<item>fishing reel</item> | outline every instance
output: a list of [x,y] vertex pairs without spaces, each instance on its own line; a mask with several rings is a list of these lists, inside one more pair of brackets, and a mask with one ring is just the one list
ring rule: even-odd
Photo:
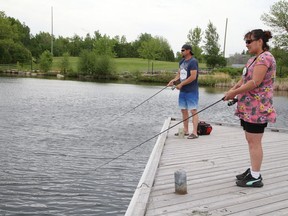
[[229,106],[230,106],[234,105],[237,101],[238,103],[238,99],[236,98],[232,98],[234,99],[230,101],[226,104]]
[[177,85],[181,83],[180,79],[177,80],[173,82],[173,86],[171,88],[173,91],[175,89]]

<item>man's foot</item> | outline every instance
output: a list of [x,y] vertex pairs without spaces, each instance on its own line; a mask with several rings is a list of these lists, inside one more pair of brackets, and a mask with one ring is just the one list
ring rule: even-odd
[[[189,133],[184,133],[184,136],[189,136]],[[173,135],[178,136],[179,136],[179,133],[176,133]]]
[[191,134],[186,138],[189,139],[194,139],[198,138],[198,135],[196,135],[192,133],[193,134]]
[[242,187],[263,187],[262,179],[261,174],[256,180],[250,173],[246,175],[242,180],[238,180],[236,181],[236,185]]

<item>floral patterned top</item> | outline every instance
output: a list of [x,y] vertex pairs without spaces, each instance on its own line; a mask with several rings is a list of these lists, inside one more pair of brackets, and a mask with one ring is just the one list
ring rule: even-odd
[[262,124],[267,122],[276,123],[276,112],[273,106],[273,84],[275,80],[276,76],[276,62],[273,56],[270,52],[266,51],[255,58],[255,57],[249,59],[246,65],[247,71],[246,75],[243,75],[243,84],[247,83],[248,81],[252,79],[253,72],[255,65],[266,65],[268,69],[264,78],[261,84],[257,87],[247,92],[237,95],[238,100],[237,107],[235,114],[237,116],[241,119],[247,122],[254,123]]

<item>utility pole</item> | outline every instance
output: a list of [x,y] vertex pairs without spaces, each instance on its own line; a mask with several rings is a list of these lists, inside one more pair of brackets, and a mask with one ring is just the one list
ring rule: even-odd
[[51,7],[51,53],[53,57],[53,40],[54,36],[53,35],[53,7]]
[[225,59],[225,54],[226,44],[226,40],[227,30],[228,18],[226,18],[226,22],[225,31],[224,40],[224,44],[223,55]]

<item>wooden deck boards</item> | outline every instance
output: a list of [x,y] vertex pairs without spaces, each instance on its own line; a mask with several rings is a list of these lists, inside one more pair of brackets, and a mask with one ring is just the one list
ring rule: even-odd
[[[153,165],[158,166],[154,178],[154,183],[150,189],[149,199],[143,203],[143,214],[135,214],[139,216],[143,215],[150,216],[164,215],[171,216],[191,216],[246,215],[288,215],[288,133],[280,132],[272,132],[267,129],[264,134],[263,142],[264,156],[261,173],[263,177],[264,188],[243,188],[235,186],[235,175],[240,173],[250,166],[248,148],[243,131],[240,127],[234,126],[222,126],[213,124],[213,132],[208,136],[201,136],[197,139],[192,140],[176,138],[173,134],[178,131],[178,127],[174,127],[168,131],[159,162]],[[184,195],[175,195],[174,172],[180,169],[186,170],[187,176],[187,182],[188,194]],[[170,126],[178,122],[171,121]],[[146,180],[142,178],[142,184]],[[138,200],[142,196],[138,194]]]

